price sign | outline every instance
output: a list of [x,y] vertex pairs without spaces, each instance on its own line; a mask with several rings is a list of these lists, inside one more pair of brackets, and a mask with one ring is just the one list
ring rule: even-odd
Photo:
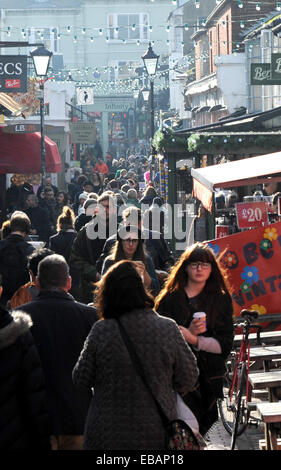
[[227,225],[216,225],[216,233],[215,237],[216,239],[224,237],[229,235],[229,226]]
[[254,227],[260,227],[268,224],[268,215],[266,202],[252,202],[250,203],[239,203],[235,204],[237,220],[237,224],[239,229]]

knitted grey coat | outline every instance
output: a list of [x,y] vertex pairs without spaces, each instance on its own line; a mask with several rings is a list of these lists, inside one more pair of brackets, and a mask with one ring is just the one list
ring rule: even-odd
[[[93,395],[86,423],[84,438],[84,449],[92,450],[163,450],[165,445],[165,434],[161,419],[151,395],[136,372],[119,331],[116,319],[107,319],[96,322],[89,335],[73,372],[73,380],[78,387],[85,388],[89,391],[93,388]],[[151,384],[153,391],[169,419],[177,419],[173,389],[183,395],[194,386],[198,376],[198,371],[195,357],[188,346],[174,321],[163,317],[149,309],[138,309],[120,316],[120,320],[132,340],[145,372],[147,381]]]

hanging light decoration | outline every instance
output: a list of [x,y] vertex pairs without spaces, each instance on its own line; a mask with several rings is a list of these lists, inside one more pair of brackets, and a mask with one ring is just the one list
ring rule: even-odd
[[259,11],[261,10],[261,2],[257,2],[256,6],[256,10]]
[[276,10],[279,11],[281,11],[281,2],[277,2],[276,6]]
[[200,7],[200,1],[199,0],[195,0],[195,6],[198,10]]
[[242,0],[238,0],[238,6],[239,8],[243,8],[243,4]]

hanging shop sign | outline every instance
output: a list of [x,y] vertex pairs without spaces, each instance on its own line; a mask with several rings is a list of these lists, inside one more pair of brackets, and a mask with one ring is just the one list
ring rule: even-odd
[[268,214],[266,202],[262,202],[258,201],[259,202],[240,203],[236,203],[235,205],[237,220],[237,224],[239,229],[251,228],[256,227],[260,227],[268,224]]
[[[2,132],[10,134],[25,134],[29,133],[40,132],[41,128],[40,124],[18,124],[16,125],[9,125],[5,127],[2,128]],[[47,131],[54,128],[54,126],[50,126],[46,125],[44,127],[45,131]]]
[[208,242],[222,266],[227,272],[228,281],[231,291],[235,316],[240,315],[242,309],[251,309],[256,310],[263,315],[267,314],[280,313],[281,245],[281,222],[277,222],[266,226],[247,231],[247,236],[242,232]]
[[216,225],[216,228],[215,237],[219,239],[229,235],[229,226],[227,225]]
[[91,122],[92,123],[82,122],[75,122],[70,124],[71,136],[71,142],[74,144],[83,144],[94,145],[96,141],[96,127],[95,123]]
[[27,92],[27,56],[15,55],[17,56],[4,55],[6,56],[0,56],[0,92],[10,93],[21,92]]
[[87,87],[81,87],[76,89],[77,103],[77,105],[90,105],[94,104],[94,97],[93,88]]
[[281,85],[281,53],[273,53],[271,56],[271,63],[251,63],[251,85]]

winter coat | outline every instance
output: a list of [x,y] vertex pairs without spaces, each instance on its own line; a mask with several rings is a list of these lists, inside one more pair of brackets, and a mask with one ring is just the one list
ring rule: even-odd
[[12,233],[6,237],[6,239],[0,241],[0,273],[2,276],[3,296],[2,294],[1,302],[5,305],[6,301],[9,300],[20,286],[26,284],[30,279],[29,272],[27,267],[28,257],[35,249],[30,243],[26,242],[22,236],[16,233]]
[[21,306],[21,310],[29,314],[33,322],[31,331],[38,349],[46,379],[47,404],[51,422],[51,434],[58,435],[83,435],[84,424],[89,402],[88,397],[78,394],[72,383],[72,370],[83,347],[84,342],[93,324],[97,318],[95,309],[75,301],[72,296],[60,291],[45,291],[39,293],[37,299]]
[[45,380],[37,349],[30,331],[32,323],[30,316],[21,311],[14,312],[12,315],[0,307],[0,450],[50,450],[49,437],[50,431],[46,405],[45,386]]
[[[166,295],[161,301],[157,311],[161,315],[166,316],[175,320],[177,324],[188,328],[192,319],[193,313],[197,311],[203,311],[207,313],[207,330],[203,335],[209,337],[213,337],[219,342],[222,351],[220,355],[199,350],[196,354],[201,356],[206,364],[206,368],[209,377],[212,381],[216,397],[221,396],[222,384],[222,378],[225,372],[225,361],[232,349],[234,333],[233,324],[233,308],[230,296],[226,295],[222,295],[220,299],[212,299],[210,296],[206,297],[204,295],[195,297],[189,300],[185,292],[174,291],[176,292],[166,294]],[[214,301],[217,311],[216,322],[212,325],[209,319],[208,312]]]
[[[198,382],[195,389],[184,397],[184,401],[191,409],[195,415],[199,423],[199,430],[203,436],[218,418],[216,398],[223,398],[223,380],[226,370],[225,362],[231,350],[233,342],[234,332],[232,314],[233,316],[233,308],[230,295],[226,294],[222,295],[218,298],[213,295],[206,295],[203,290],[201,294],[195,297],[189,299],[185,292],[176,291],[172,293],[167,293],[156,310],[160,314],[174,319],[178,324],[188,328],[192,319],[193,314],[197,311],[204,311],[207,315],[207,330],[202,336],[213,337],[218,341],[221,347],[221,354],[212,353],[192,347],[197,359],[197,362],[200,373]],[[213,319],[213,313],[217,313],[215,319]]]
[[[73,372],[73,379],[78,388],[89,390],[94,389],[91,405],[88,413],[84,437],[84,449],[92,450],[163,450],[165,446],[165,435],[162,421],[153,399],[135,369],[119,331],[116,319],[106,319],[97,322],[92,329],[88,337],[83,350]],[[173,389],[182,394],[187,393],[195,384],[198,374],[195,358],[180,332],[175,322],[160,316],[150,309],[139,309],[122,315],[120,320],[134,344],[136,351],[142,362],[146,377],[169,419],[175,419],[177,416]]]
[[105,229],[106,235],[102,238],[95,237],[89,238],[88,234],[92,233],[92,226],[94,231],[98,230],[98,225],[94,225],[96,219],[93,217],[91,221],[82,228],[78,233],[76,238],[73,243],[70,259],[70,266],[78,270],[80,274],[80,295],[78,300],[86,304],[93,301],[93,292],[94,288],[93,283],[97,281],[97,268],[96,263],[103,249],[104,244],[109,235],[108,225]]

